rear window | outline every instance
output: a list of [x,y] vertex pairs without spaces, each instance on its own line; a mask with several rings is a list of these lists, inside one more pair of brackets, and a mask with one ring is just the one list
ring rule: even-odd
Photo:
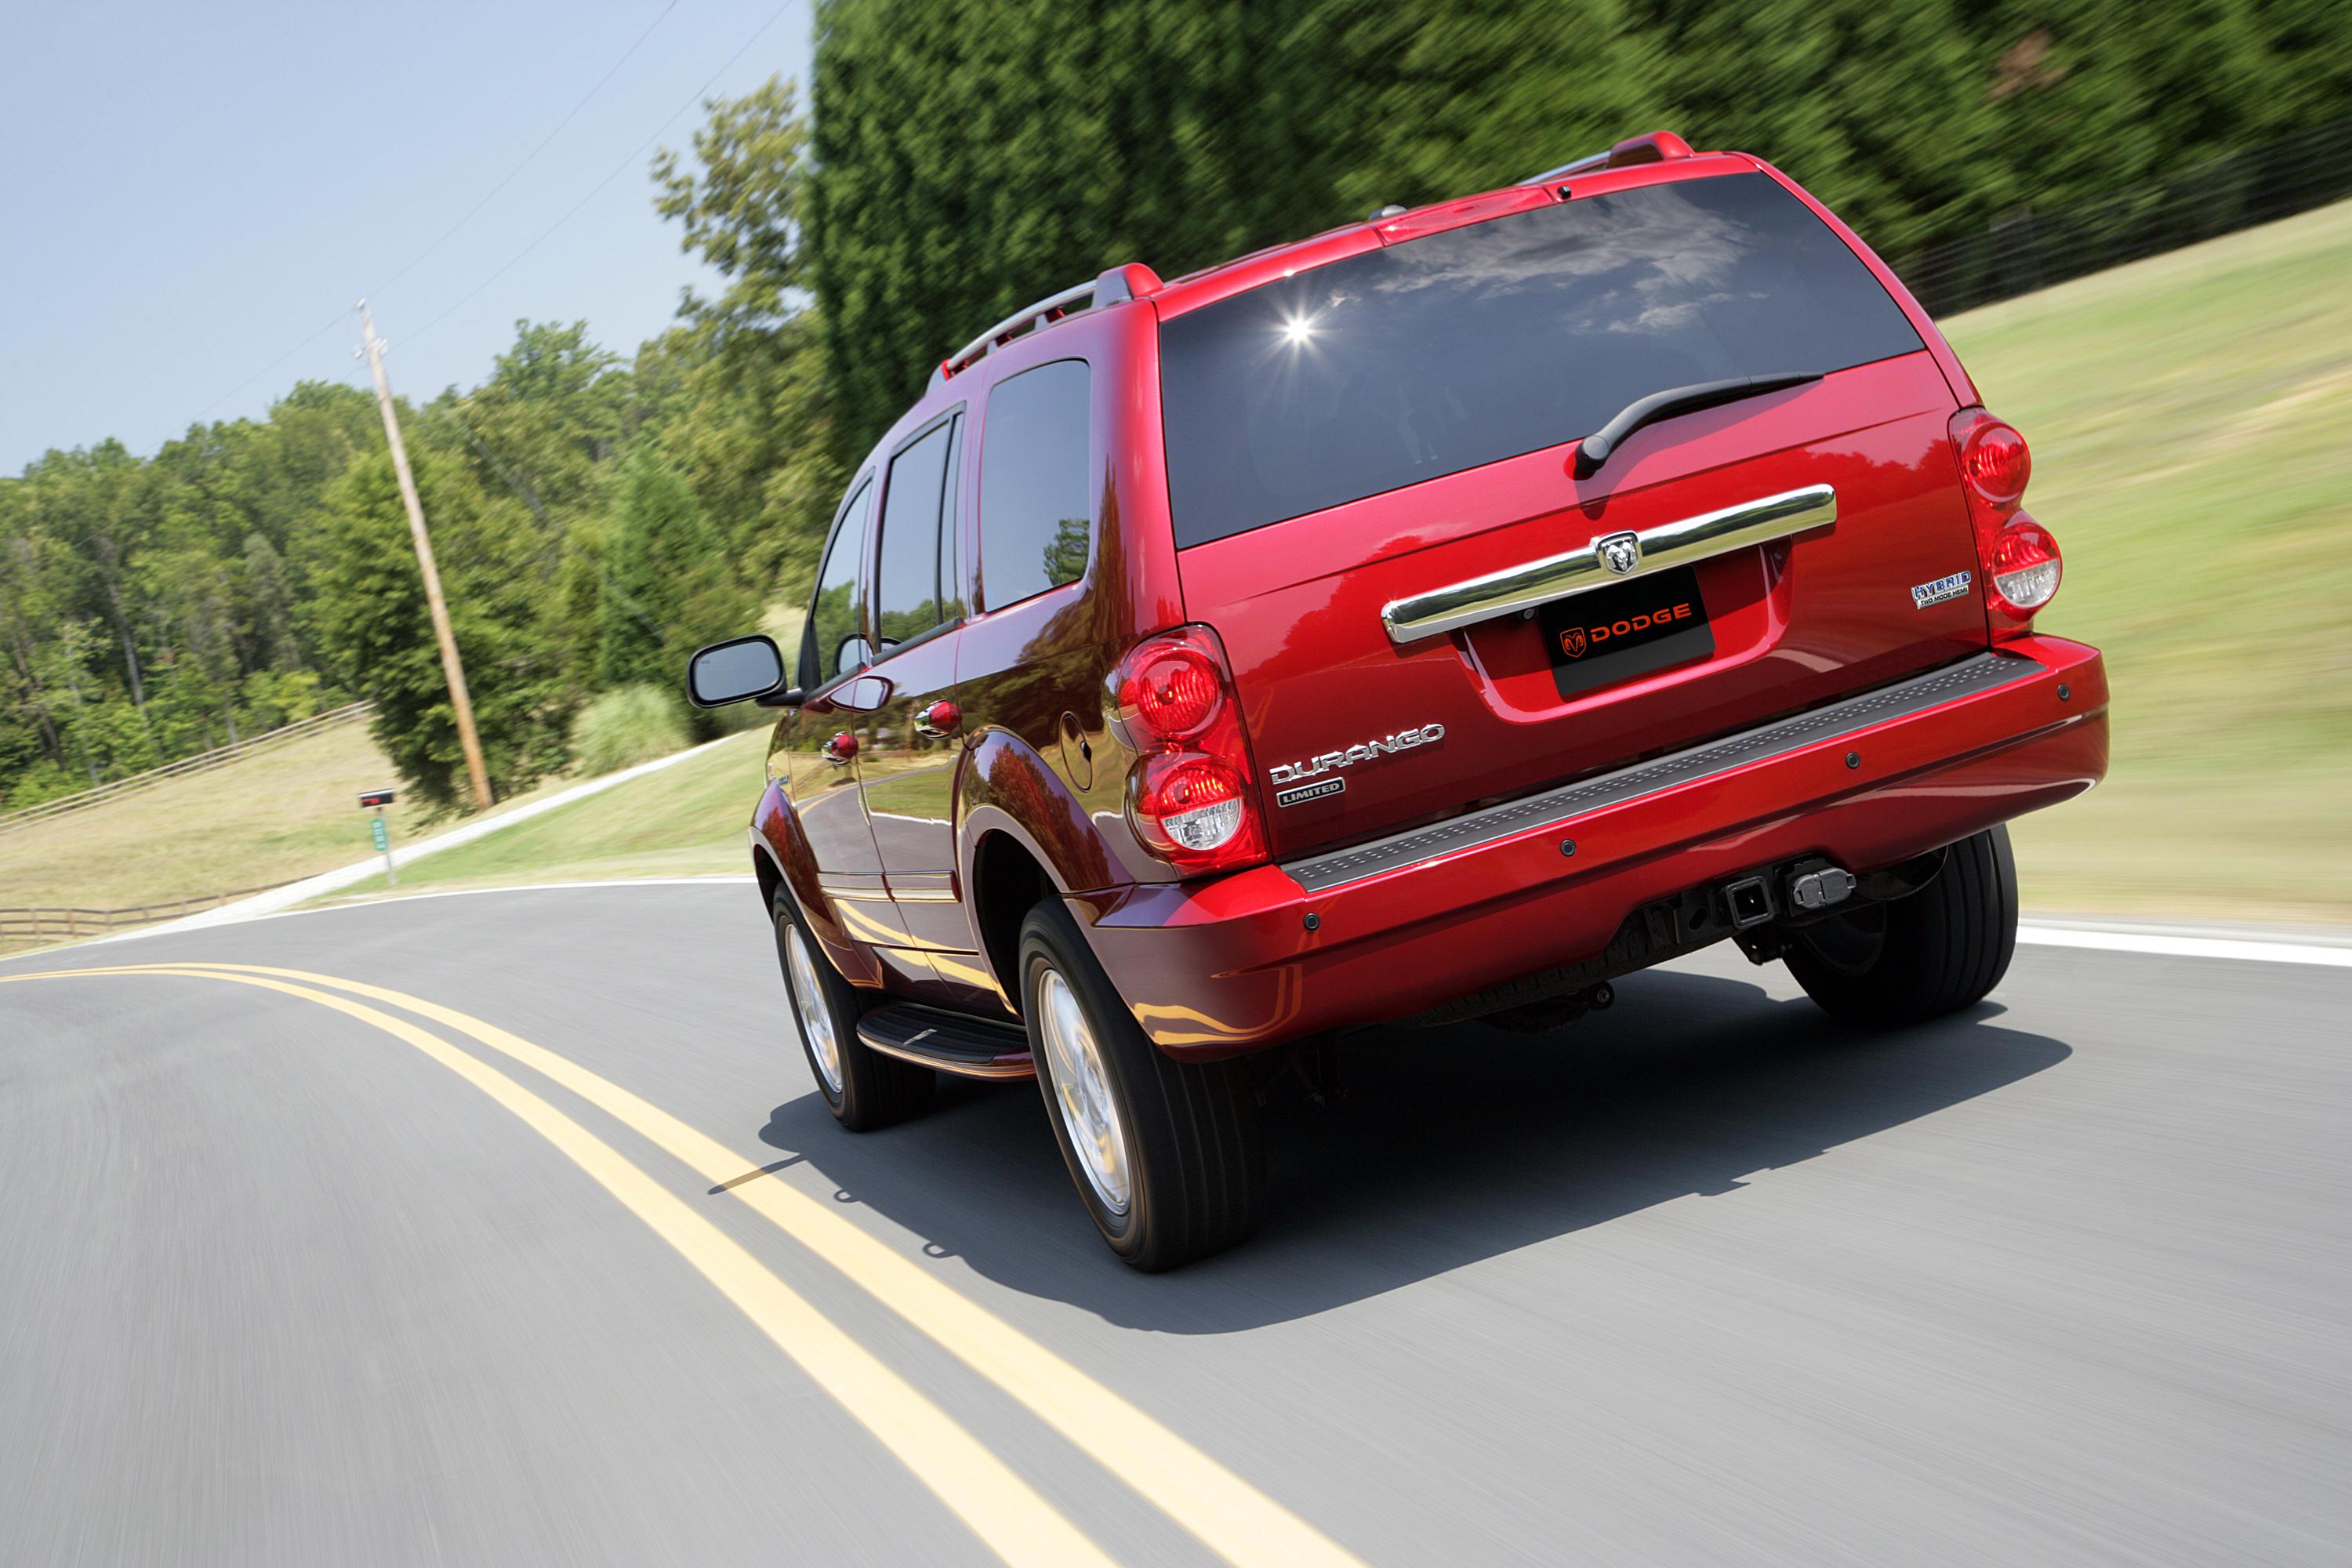
[[1588,436],[1634,399],[1670,387],[1733,376],[1838,370],[1920,350],[1919,335],[1863,263],[1812,212],[1764,174],[1669,182],[1538,208],[1339,260],[1180,316],[1161,326],[1161,373],[1169,473],[1177,543],[1184,547]]

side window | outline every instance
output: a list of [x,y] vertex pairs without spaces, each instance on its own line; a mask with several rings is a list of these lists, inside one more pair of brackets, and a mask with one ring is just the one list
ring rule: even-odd
[[950,592],[940,581],[942,504],[955,420],[951,418],[923,436],[891,460],[883,503],[875,601],[877,637],[884,649],[930,630],[957,613],[943,607]]
[[1081,577],[1087,561],[1091,539],[1089,370],[1085,361],[1066,360],[1040,366],[1001,382],[990,394],[983,433],[980,513],[982,586],[988,607],[996,609]]
[[870,479],[858,485],[845,508],[831,545],[821,565],[806,624],[801,663],[801,686],[812,689],[866,663],[866,647],[861,635],[862,604],[858,592],[871,491]]
[[960,501],[964,467],[965,419],[961,414],[951,423],[951,435],[947,456],[940,528],[938,572],[943,617],[952,619],[961,616],[967,608],[961,597],[963,583],[961,552]]

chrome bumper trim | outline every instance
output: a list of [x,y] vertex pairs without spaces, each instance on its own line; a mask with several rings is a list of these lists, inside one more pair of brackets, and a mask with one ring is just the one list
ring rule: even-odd
[[1537,828],[1557,828],[1578,816],[1818,744],[1879,723],[1904,718],[1958,699],[1975,696],[2042,672],[2044,666],[2021,655],[1986,652],[1937,670],[1695,747],[1356,847],[1286,862],[1282,867],[1307,892],[1315,893],[1422,864]]
[[1601,542],[1624,538],[1617,531],[1595,536],[1581,549],[1388,603],[1381,615],[1390,638],[1402,645],[1640,576],[1836,523],[1836,499],[1833,488],[1823,483],[1635,531],[1640,559],[1630,572],[1614,572],[1602,563]]

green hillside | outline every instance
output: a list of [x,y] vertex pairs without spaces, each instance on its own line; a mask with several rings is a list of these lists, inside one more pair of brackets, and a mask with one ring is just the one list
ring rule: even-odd
[[2105,649],[2114,692],[2115,763],[2108,784],[2079,802],[2026,820],[2015,831],[2030,907],[2178,916],[2346,919],[2352,903],[2352,204],[2343,204],[1964,315],[1946,324],[1989,405],[2027,433],[2035,459],[2028,508],[2053,530],[2066,555],[2065,583],[2042,625]]
[[[2085,798],[2023,821],[2016,831],[2029,907],[2044,912],[2111,911],[2177,918],[2352,918],[2352,204],[2346,204],[1972,313],[1946,323],[1990,406],[2027,432],[2036,458],[2030,506],[2062,542],[2067,579],[2043,626],[2105,647],[2114,687],[2115,767],[2109,783]],[[403,887],[604,876],[742,871],[741,827],[758,785],[759,736],[747,735],[702,757],[413,868]]]

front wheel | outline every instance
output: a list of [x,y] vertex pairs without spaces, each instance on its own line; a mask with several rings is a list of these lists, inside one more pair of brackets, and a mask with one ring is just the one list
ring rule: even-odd
[[1810,996],[1826,1011],[1843,1021],[1879,1028],[1915,1024],[1969,1006],[1982,999],[2000,981],[2013,956],[2018,918],[2017,876],[2006,827],[1999,826],[1951,846],[1937,876],[1923,888],[1906,898],[1844,912],[1798,929],[1786,955],[1787,966]]
[[772,906],[779,957],[805,1057],[825,1102],[837,1121],[851,1131],[863,1131],[891,1124],[922,1110],[930,1100],[935,1077],[929,1068],[874,1051],[857,1037],[856,1022],[864,1008],[856,990],[838,973],[807,928],[790,896],[779,887]]
[[1123,1260],[1145,1271],[1161,1271],[1223,1249],[1246,1237],[1259,1222],[1265,1192],[1264,1145],[1255,1095],[1244,1064],[1236,1059],[1207,1063],[1180,1063],[1152,1044],[1102,971],[1076,922],[1058,900],[1039,903],[1024,922],[1017,952],[1024,1016],[1050,1122],[1082,1200],[1108,1244]]

